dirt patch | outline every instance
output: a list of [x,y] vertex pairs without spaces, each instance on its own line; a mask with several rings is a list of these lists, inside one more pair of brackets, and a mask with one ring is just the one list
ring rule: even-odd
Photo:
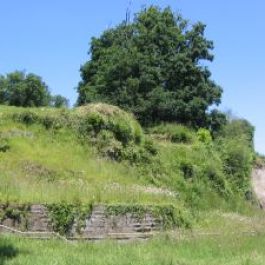
[[257,168],[253,170],[252,175],[252,181],[253,189],[262,207],[265,208],[265,168]]

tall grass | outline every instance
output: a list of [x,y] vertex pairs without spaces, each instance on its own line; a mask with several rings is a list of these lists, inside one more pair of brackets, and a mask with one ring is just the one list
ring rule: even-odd
[[[35,125],[27,126],[9,121],[1,124],[0,129],[3,135],[7,135],[8,141],[10,146],[10,150],[6,152],[0,152],[0,201],[42,203],[48,203],[64,201],[70,203],[74,201],[104,203],[128,202],[137,203],[171,203],[178,200],[177,198],[164,194],[150,193],[144,191],[144,189],[134,189],[135,184],[145,187],[151,185],[147,175],[142,175],[137,166],[130,166],[127,162],[121,163],[115,162],[99,156],[91,145],[83,144],[79,140],[69,129],[63,128],[55,132],[43,129],[42,125]],[[25,132],[28,132],[28,136],[25,136]]]

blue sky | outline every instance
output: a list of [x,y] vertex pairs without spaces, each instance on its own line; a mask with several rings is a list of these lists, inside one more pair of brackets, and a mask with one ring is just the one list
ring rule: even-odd
[[[0,75],[16,70],[24,70],[40,75],[49,86],[52,92],[62,94],[70,99],[73,104],[77,96],[74,89],[80,79],[79,71],[80,65],[88,59],[89,42],[92,36],[98,36],[103,30],[116,25],[124,19],[129,0],[102,1],[72,0],[0,0]],[[132,13],[139,11],[141,7],[153,4],[163,7],[170,6],[192,22],[201,21],[207,24],[206,36],[215,42],[215,60],[210,66],[215,81],[223,87],[224,91],[221,109],[226,111],[231,110],[237,116],[247,118],[256,126],[256,135],[255,144],[258,151],[265,154],[265,123],[263,115],[265,108],[265,36],[264,32],[265,24],[265,0],[235,0],[231,1],[195,0],[174,0],[163,1],[133,0],[131,6]]]

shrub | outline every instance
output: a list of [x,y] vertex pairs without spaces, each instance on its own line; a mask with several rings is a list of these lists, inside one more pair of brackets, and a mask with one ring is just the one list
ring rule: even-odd
[[36,123],[39,121],[39,117],[35,112],[31,111],[21,111],[21,112],[13,114],[13,119],[18,122],[25,123],[23,124],[30,125]]
[[199,129],[197,133],[197,137],[199,141],[205,144],[207,144],[207,145],[212,143],[212,138],[209,130],[201,128],[202,129]]
[[64,127],[70,126],[71,122],[69,112],[63,109],[59,111],[55,112],[56,111],[50,111],[50,109],[42,109],[42,112],[41,112],[34,109],[30,110],[21,110],[20,112],[12,114],[12,119],[18,122],[26,124],[26,125],[39,124],[43,126],[47,129],[58,129]]
[[252,148],[253,148],[254,137],[254,133],[255,129],[247,120],[243,119],[233,119],[231,120],[230,120],[220,133],[220,136],[224,138],[236,139],[240,139],[244,141]]
[[264,168],[265,166],[265,156],[258,153],[256,153],[255,157],[255,161],[254,161],[256,169],[257,168]]
[[150,133],[162,136],[162,138],[170,141],[174,143],[184,143],[189,144],[187,143],[192,143],[194,139],[194,136],[192,130],[182,125],[177,124],[173,124],[165,123],[166,124],[161,124],[157,126],[150,129],[149,128]]
[[195,172],[194,165],[189,161],[188,161],[184,160],[186,161],[181,161],[180,164],[180,169],[183,173],[185,179],[193,178],[195,176]]
[[76,222],[77,227],[76,228],[79,233],[81,229],[85,224],[85,219],[89,217],[91,215],[93,207],[90,203],[89,205],[73,204],[60,203],[58,204],[51,204],[47,205],[50,221],[53,227],[54,231],[58,232],[62,235],[68,235],[70,234],[73,227],[73,224]]
[[74,124],[73,127],[76,128],[80,137],[88,141],[95,143],[100,153],[116,161],[127,160],[133,163],[143,162],[148,160],[157,153],[155,148],[151,141],[146,139],[139,124],[132,115],[122,110],[117,107],[100,103],[95,104],[91,104],[81,107],[75,108],[73,115]]
[[7,152],[10,148],[10,147],[9,143],[7,139],[3,138],[0,136],[0,152]]
[[123,111],[117,107],[99,103],[97,104],[92,104],[81,107],[75,109],[74,114],[77,125],[78,130],[85,136],[89,134],[94,136],[98,134],[102,129],[112,131],[115,136],[115,138],[124,144],[128,144],[131,140],[136,143],[140,142],[143,137],[143,133],[140,126],[136,120],[130,114]]
[[98,134],[96,140],[95,138],[95,142],[100,153],[105,156],[108,157],[113,160],[120,161],[122,160],[122,151],[123,147],[121,143],[115,139],[113,132],[106,130],[101,130]]
[[253,163],[253,155],[252,151],[248,145],[243,141],[238,140],[234,139],[235,140],[227,140],[223,145],[223,149],[222,153],[224,166],[224,171],[228,176],[229,180],[234,183],[234,186],[241,190],[245,191],[249,187],[250,177],[251,172]]
[[211,184],[218,193],[222,195],[226,195],[231,194],[231,192],[230,187],[229,187],[224,174],[221,167],[220,169],[216,163],[209,163],[207,164],[206,164],[203,170],[203,173],[206,177],[211,183]]
[[48,209],[50,214],[50,217],[54,230],[62,235],[69,234],[70,231],[74,222],[75,213],[74,212],[74,207],[73,205],[59,204],[54,204],[52,205],[48,205]]

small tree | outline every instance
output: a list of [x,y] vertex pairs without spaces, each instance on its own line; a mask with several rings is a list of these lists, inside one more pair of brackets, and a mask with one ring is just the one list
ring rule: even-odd
[[65,108],[69,107],[69,100],[66,98],[60,95],[54,95],[56,96],[52,96],[51,99],[50,105],[53,107],[58,108],[67,107]]

